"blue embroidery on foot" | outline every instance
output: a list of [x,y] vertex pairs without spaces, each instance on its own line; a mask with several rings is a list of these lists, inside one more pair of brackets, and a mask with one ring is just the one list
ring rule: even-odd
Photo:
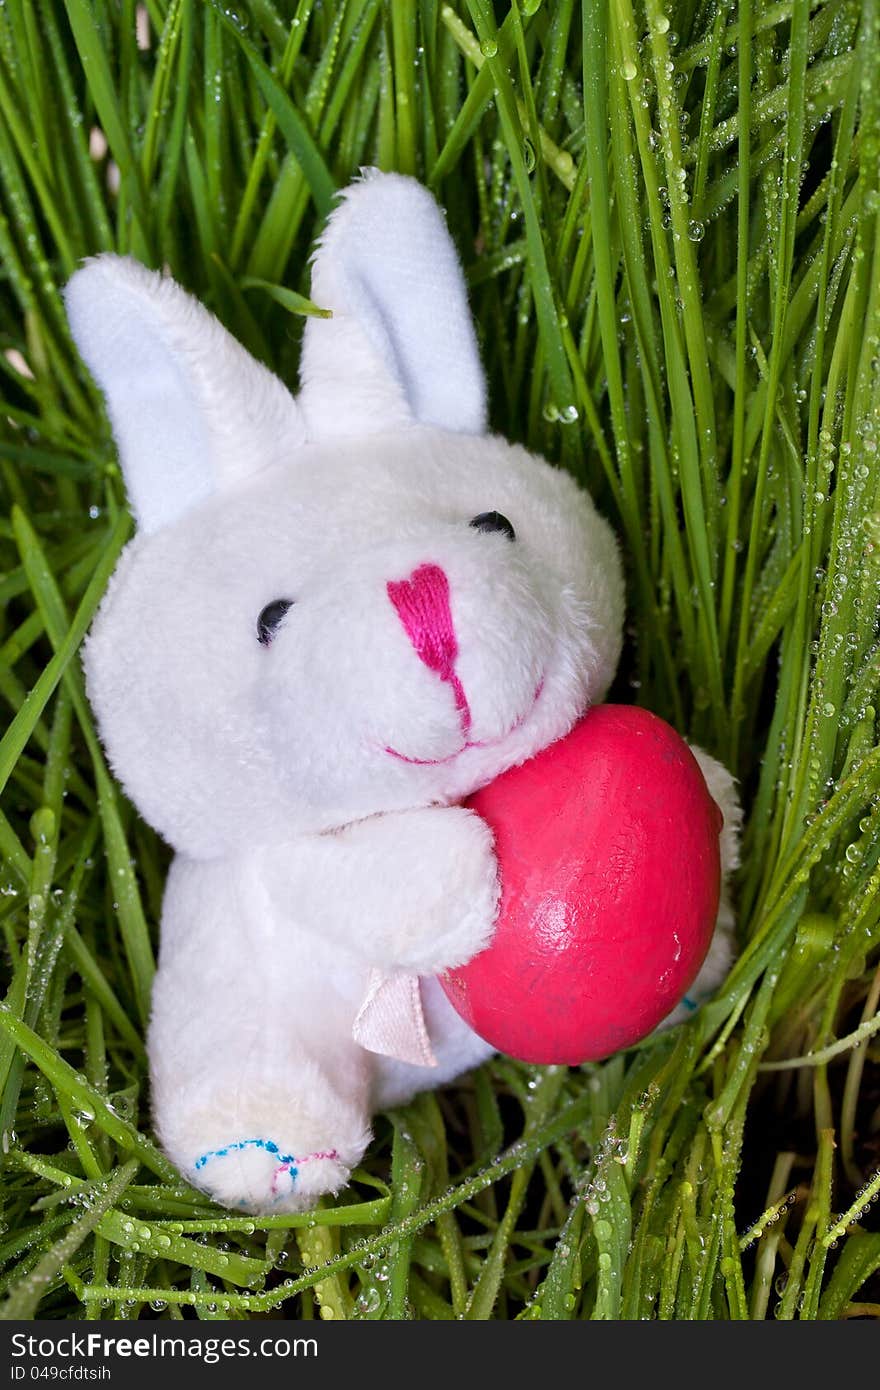
[[205,1152],[195,1161],[195,1170],[202,1170],[210,1160],[227,1156],[230,1152],[239,1151],[252,1147],[261,1149],[277,1157],[279,1162],[289,1174],[291,1182],[295,1181],[297,1174],[296,1160],[294,1156],[281,1154],[277,1143],[269,1139],[257,1138],[237,1141],[218,1149]]

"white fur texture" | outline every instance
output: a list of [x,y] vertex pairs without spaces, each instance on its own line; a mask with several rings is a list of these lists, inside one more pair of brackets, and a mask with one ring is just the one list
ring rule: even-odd
[[304,437],[304,426],[294,401],[279,379],[252,358],[203,307],[170,279],[149,271],[132,259],[105,255],[90,260],[71,279],[64,294],[71,328],[83,357],[103,391],[123,465],[131,507],[142,533],[153,533],[220,489],[227,488],[276,460],[286,461]]
[[350,188],[324,233],[313,266],[312,297],[319,305],[332,307],[333,319],[307,321],[300,405],[320,437],[358,437],[415,421],[467,433],[482,434],[486,425],[485,386],[462,276],[440,209],[428,191],[404,176],[367,170],[362,181]]
[[[187,1176],[222,1202],[256,1211],[301,1209],[343,1185],[369,1140],[371,1112],[456,1076],[491,1052],[452,1011],[433,976],[475,954],[491,937],[499,888],[490,831],[460,800],[561,736],[607,691],[619,656],[623,616],[622,570],[612,532],[568,474],[484,432],[484,388],[460,270],[441,215],[426,191],[409,179],[373,174],[348,189],[325,233],[314,264],[313,294],[335,317],[308,323],[298,402],[176,285],[127,261],[105,256],[75,274],[67,292],[73,332],[106,397],[140,530],[120,561],[85,648],[88,687],[113,768],[143,814],[177,850],[166,891],[149,1042],[156,1123],[167,1152]],[[436,1069],[379,1057],[355,1043],[351,1031],[373,969],[419,975]],[[457,647],[455,671],[471,713],[467,729],[452,685],[420,658],[387,589],[427,565],[445,573]],[[274,600],[292,601],[268,644],[258,640],[258,616]],[[517,537],[473,528],[471,518],[493,510],[510,519]]]

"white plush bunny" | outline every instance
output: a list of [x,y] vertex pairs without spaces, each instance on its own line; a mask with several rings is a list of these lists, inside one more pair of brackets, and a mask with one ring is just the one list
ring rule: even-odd
[[[177,851],[167,886],[149,1040],[156,1125],[166,1150],[185,1176],[221,1202],[259,1212],[303,1209],[344,1184],[370,1139],[370,1114],[459,1075],[492,1051],[455,1015],[433,976],[474,956],[491,938],[499,888],[489,827],[457,802],[564,734],[607,691],[620,653],[624,591],[615,538],[570,476],[486,431],[485,389],[459,264],[437,204],[414,180],[371,172],[348,189],[330,219],[314,261],[312,297],[334,316],[307,322],[297,399],[174,282],[127,259],[101,255],[75,274],[66,290],[70,323],[84,358],[104,392],[138,529],[116,571],[85,649],[88,687],[113,766],[138,808]],[[703,755],[702,765],[725,816],[724,869],[734,862],[737,813],[730,775]],[[693,994],[707,992],[729,963],[730,911],[725,902],[712,951]]]

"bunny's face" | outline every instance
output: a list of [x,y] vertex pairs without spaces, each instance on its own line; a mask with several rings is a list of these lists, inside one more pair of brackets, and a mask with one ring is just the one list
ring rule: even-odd
[[586,498],[563,473],[500,440],[421,429],[371,438],[340,458],[339,446],[307,448],[293,462],[262,472],[243,489],[207,502],[167,528],[132,544],[88,644],[89,686],[116,769],[145,814],[174,844],[196,854],[333,826],[376,812],[459,799],[561,735],[606,688],[616,662],[620,621],[614,541]]
[[[334,319],[308,324],[301,395],[296,401],[176,287],[124,262],[100,260],[79,273],[68,295],[74,330],[107,396],[140,529],[120,564],[85,650],[89,689],[114,768],[145,815],[177,849],[202,857],[338,826],[375,813],[459,800],[561,735],[607,690],[619,655],[623,585],[614,538],[567,474],[483,431],[482,382],[457,263],[434,204],[419,186],[396,176],[375,176],[355,186],[331,221],[315,266],[313,297],[334,309]],[[137,342],[130,341],[131,301],[106,351],[94,344],[105,331],[84,291],[109,276],[116,303],[125,289],[136,302]],[[393,291],[384,286],[389,247],[378,245],[379,283],[363,248],[387,226],[397,246],[404,212],[411,218],[414,267],[398,266]],[[424,294],[422,269],[437,266],[443,294],[414,314],[406,271]],[[133,395],[131,362],[147,341],[148,361],[136,365]],[[128,388],[116,387],[122,361],[128,363]],[[340,378],[340,363],[352,369],[348,387]]]

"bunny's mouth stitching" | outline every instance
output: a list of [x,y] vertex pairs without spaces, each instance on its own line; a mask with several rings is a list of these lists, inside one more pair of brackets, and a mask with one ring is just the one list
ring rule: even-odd
[[494,739],[482,741],[466,740],[460,749],[454,753],[439,759],[420,759],[406,756],[390,746],[386,746],[384,751],[399,760],[410,765],[421,766],[442,766],[452,762],[470,749],[482,749],[496,747],[521,728],[534,710],[544,688],[544,677],[542,677],[536,688],[530,708],[513,723],[505,733]]

